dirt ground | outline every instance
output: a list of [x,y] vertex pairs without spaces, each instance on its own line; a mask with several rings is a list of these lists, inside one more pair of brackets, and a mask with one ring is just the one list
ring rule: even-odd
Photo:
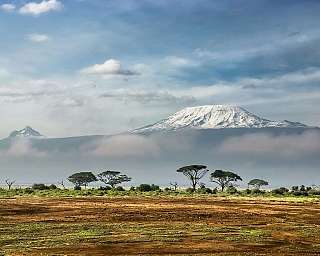
[[320,255],[320,201],[298,201],[211,197],[198,198],[186,197],[163,198],[159,197],[123,197],[114,198],[53,198],[29,197],[6,199],[0,199],[0,255],[171,255],[175,254],[184,255]]

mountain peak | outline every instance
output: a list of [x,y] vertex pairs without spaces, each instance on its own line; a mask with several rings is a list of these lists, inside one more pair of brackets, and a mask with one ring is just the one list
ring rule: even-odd
[[164,131],[168,131],[186,129],[211,129],[234,128],[258,128],[275,127],[290,128],[307,127],[306,125],[296,122],[291,122],[286,120],[282,121],[273,121],[263,118],[251,113],[243,108],[237,106],[223,105],[205,105],[203,106],[187,107],[164,119],[156,123],[132,131],[137,133],[141,132]]
[[42,134],[35,130],[31,127],[30,126],[26,126],[26,127],[20,130],[16,130],[10,133],[9,137],[12,138],[18,137],[31,138],[40,138],[45,137]]

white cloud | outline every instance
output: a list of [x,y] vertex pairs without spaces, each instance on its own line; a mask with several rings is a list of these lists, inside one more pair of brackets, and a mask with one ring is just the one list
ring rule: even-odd
[[8,149],[4,151],[0,151],[0,157],[43,157],[47,156],[47,153],[38,150],[33,147],[29,139],[21,138],[22,139],[18,139],[14,140]]
[[28,35],[28,39],[33,42],[39,43],[46,42],[50,40],[49,36],[44,34],[38,34],[34,33],[36,34],[30,34]]
[[307,131],[299,135],[284,135],[276,136],[268,134],[252,134],[235,137],[225,140],[220,148],[221,153],[235,154],[258,155],[272,154],[290,156],[295,155],[299,156],[305,154],[319,154],[320,150],[320,133],[317,131]]
[[7,12],[11,12],[15,10],[16,6],[14,4],[10,4],[9,3],[5,4],[2,4],[0,7],[0,9]]
[[57,0],[47,0],[49,1],[43,0],[42,2],[38,3],[34,2],[30,2],[26,4],[19,9],[19,13],[27,15],[31,15],[36,16],[52,11],[58,11],[62,9],[63,5],[62,3]]
[[181,57],[175,56],[169,56],[165,58],[165,61],[170,65],[176,67],[188,67],[197,66],[198,64],[193,60]]
[[130,70],[126,70],[121,67],[121,62],[118,60],[114,59],[110,59],[103,62],[105,63],[100,64],[96,64],[83,69],[79,72],[83,73],[81,74],[98,75],[106,76],[111,75],[137,75],[137,72],[135,72]]
[[101,142],[99,142],[91,153],[91,154],[99,156],[116,157],[137,157],[154,156],[159,153],[160,149],[156,142],[152,139],[147,137],[136,135],[118,135],[104,140]]

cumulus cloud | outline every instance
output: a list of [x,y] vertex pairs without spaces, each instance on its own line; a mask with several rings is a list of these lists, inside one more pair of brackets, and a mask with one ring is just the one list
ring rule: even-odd
[[83,69],[80,71],[82,74],[95,75],[100,75],[104,76],[113,75],[125,75],[123,76],[137,75],[138,73],[134,71],[130,70],[123,69],[120,61],[115,59],[110,59],[103,62],[105,63],[100,64],[96,64]]
[[63,4],[60,1],[56,0],[43,0],[43,1],[39,3],[35,2],[30,2],[24,5],[19,9],[19,13],[21,14],[28,15],[38,16],[45,13],[53,11],[58,11],[62,9],[63,8]]
[[49,36],[45,34],[41,34],[33,33],[35,34],[30,34],[28,35],[28,39],[33,42],[39,43],[46,42],[50,40]]
[[11,12],[15,10],[16,6],[13,4],[8,3],[0,5],[0,9],[6,12]]
[[159,153],[160,149],[156,142],[152,139],[147,137],[136,135],[120,135],[116,136],[113,136],[109,138],[104,139],[103,141],[99,141],[97,145],[94,145],[94,149],[90,153],[97,156],[116,157],[140,157],[155,156]]
[[220,148],[220,152],[229,154],[252,155],[250,156],[259,155],[264,156],[268,155],[287,156],[316,155],[315,154],[320,156],[320,132],[314,131],[306,131],[299,135],[281,135],[259,134],[249,134],[241,136],[233,137],[225,140],[222,144]]

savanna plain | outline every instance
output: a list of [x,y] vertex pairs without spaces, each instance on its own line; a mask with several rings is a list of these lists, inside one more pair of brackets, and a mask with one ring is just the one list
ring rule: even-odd
[[320,198],[296,197],[259,197],[204,195],[154,195],[141,193],[136,195],[80,196],[67,197],[45,196],[22,196],[4,197],[0,199],[0,255],[172,255],[176,254],[183,255],[320,255]]

